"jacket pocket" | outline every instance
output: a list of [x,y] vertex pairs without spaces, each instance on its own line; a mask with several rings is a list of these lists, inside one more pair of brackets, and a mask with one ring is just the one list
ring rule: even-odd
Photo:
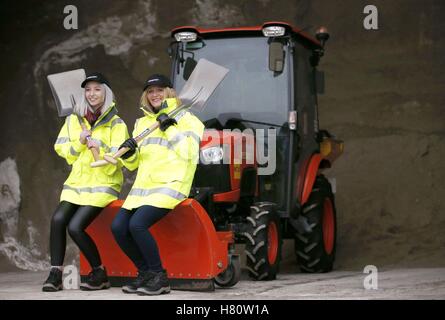
[[123,176],[122,171],[118,168],[112,173],[104,172],[103,170],[99,170],[95,172],[93,176],[95,180],[96,181],[92,181],[93,185],[95,183],[111,185],[122,185],[123,181]]
[[82,165],[80,160],[78,158],[72,165],[70,174],[68,180],[72,183],[76,183],[76,184],[81,182],[83,177],[82,176]]

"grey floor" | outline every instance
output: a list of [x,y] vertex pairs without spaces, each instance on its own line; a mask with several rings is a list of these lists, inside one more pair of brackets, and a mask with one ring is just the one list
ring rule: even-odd
[[138,299],[205,300],[233,299],[242,300],[309,299],[445,299],[445,268],[424,268],[422,269],[409,269],[379,270],[377,280],[377,289],[365,289],[364,285],[366,274],[361,272],[343,271],[336,271],[324,274],[280,274],[276,281],[251,281],[244,273],[241,280],[236,286],[226,289],[218,288],[213,292],[204,292],[180,291],[172,290],[170,294],[151,297],[123,294],[119,288],[112,288],[107,290],[88,292],[73,289],[65,290],[54,293],[45,293],[41,291],[41,284],[46,278],[47,274],[42,272],[13,272],[0,274],[0,300],[11,299],[105,299]]

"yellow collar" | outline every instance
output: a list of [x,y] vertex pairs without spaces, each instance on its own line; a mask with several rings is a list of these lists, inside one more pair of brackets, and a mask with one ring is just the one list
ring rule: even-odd
[[160,112],[156,113],[149,111],[142,107],[140,108],[147,117],[152,118],[156,118],[159,114],[164,113],[168,114],[169,113],[174,110],[177,106],[177,99],[175,98],[168,98],[168,99],[163,100],[167,102],[167,108],[162,109]]

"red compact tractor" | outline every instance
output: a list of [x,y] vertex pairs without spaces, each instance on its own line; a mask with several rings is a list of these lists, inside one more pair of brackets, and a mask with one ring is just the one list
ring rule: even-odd
[[[235,254],[234,244],[245,244],[246,264],[250,277],[256,280],[274,280],[279,271],[283,239],[294,239],[298,267],[304,272],[327,272],[332,269],[336,250],[336,213],[332,186],[323,173],[343,151],[343,142],[318,127],[317,94],[324,90],[323,73],[316,68],[324,52],[324,43],[330,37],[324,28],[319,29],[314,39],[299,29],[283,22],[268,22],[261,26],[224,29],[202,29],[194,27],[180,27],[172,31],[173,40],[168,51],[172,59],[171,79],[179,93],[200,58],[204,58],[229,69],[228,75],[208,100],[206,108],[196,114],[205,125],[206,129],[201,145],[200,157],[190,197],[175,208],[172,213],[151,228],[158,243],[162,260],[171,280],[173,289],[214,290],[214,284],[225,287],[233,286],[239,281],[241,272],[239,256]],[[109,226],[122,202],[115,202],[104,210],[88,230],[97,243],[113,284],[118,285],[125,279],[136,275],[136,271],[113,240]],[[81,256],[81,275],[85,276],[90,269],[85,259]]]

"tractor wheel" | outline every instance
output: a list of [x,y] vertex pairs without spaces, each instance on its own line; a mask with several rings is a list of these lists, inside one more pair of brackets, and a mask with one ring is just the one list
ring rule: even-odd
[[295,239],[295,250],[297,258],[297,262],[302,272],[313,273],[317,273],[328,272],[332,270],[335,257],[336,247],[336,214],[334,198],[329,181],[321,175],[316,178],[312,192],[307,203],[303,206],[302,213],[307,222],[309,229],[302,233],[297,231]]
[[230,261],[228,266],[227,269],[214,278],[214,281],[218,286],[223,287],[231,287],[238,283],[241,277],[241,266],[240,259],[239,255],[233,255],[230,257]]
[[275,204],[263,202],[261,203],[255,203],[251,208],[251,214],[247,219],[248,225],[247,232],[243,233],[246,238],[246,245],[245,249],[246,257],[246,266],[249,272],[249,276],[256,280],[271,280],[275,279],[278,272],[281,258],[282,235],[281,232],[280,219],[275,209]]

